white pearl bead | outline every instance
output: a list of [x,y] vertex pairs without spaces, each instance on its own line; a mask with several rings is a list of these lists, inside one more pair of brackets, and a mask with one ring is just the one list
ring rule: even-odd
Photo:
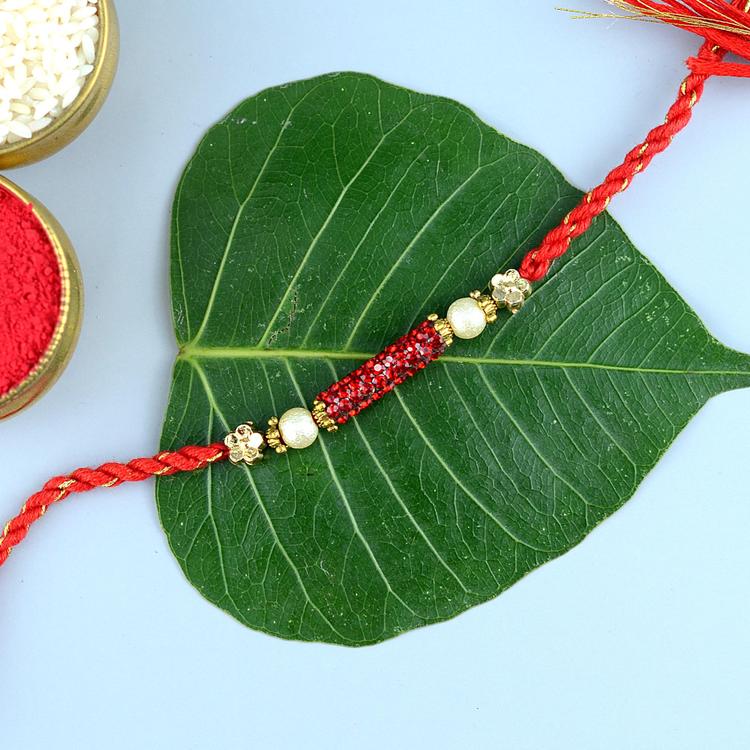
[[293,408],[283,414],[279,421],[278,429],[285,444],[289,447],[295,449],[304,449],[312,445],[318,437],[319,429],[310,411],[303,408]]
[[475,299],[467,297],[455,301],[448,310],[446,317],[452,328],[456,337],[463,339],[473,339],[477,337],[485,330],[487,323],[485,312]]

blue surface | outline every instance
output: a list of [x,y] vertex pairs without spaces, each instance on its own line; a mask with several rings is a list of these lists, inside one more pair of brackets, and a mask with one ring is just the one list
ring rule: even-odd
[[[0,741],[2,750],[249,747],[281,749],[488,748],[579,750],[738,750],[750,746],[747,680],[750,672],[748,582],[750,568],[748,474],[750,391],[719,397],[700,413],[631,502],[569,555],[533,574],[501,598],[447,623],[363,651],[282,642],[247,630],[206,603],[185,581],[158,526],[150,483],[79,498],[51,512],[0,572]],[[6,518],[51,474],[112,458],[146,454],[156,448],[174,351],[167,294],[167,214],[177,177],[202,132],[242,98],[272,84],[344,68],[365,71],[406,86],[460,99],[500,130],[541,150],[582,188],[593,184],[662,117],[684,73],[681,61],[695,50],[696,41],[677,31],[624,23],[572,21],[553,10],[553,0],[523,2],[423,0],[370,2],[222,0],[121,1],[123,49],[121,72],[105,111],[80,140],[51,160],[10,175],[57,214],[77,246],[87,283],[88,311],[77,356],[59,384],[38,406],[0,426],[0,513]],[[725,343],[750,351],[750,253],[747,246],[750,153],[743,124],[750,121],[748,81],[713,81],[690,129],[612,209],[623,226]],[[604,8],[598,0],[575,0],[580,8]]]

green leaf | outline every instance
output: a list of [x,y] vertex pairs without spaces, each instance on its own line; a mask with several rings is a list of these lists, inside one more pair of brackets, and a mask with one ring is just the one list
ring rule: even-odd
[[[358,645],[375,643],[414,628],[446,619],[496,596],[530,571],[570,549],[625,502],[692,416],[716,393],[750,385],[750,358],[719,345],[673,289],[609,217],[602,217],[557,266],[517,317],[505,316],[478,341],[456,343],[447,356],[332,436],[326,434],[309,450],[271,457],[251,470],[221,464],[203,472],[158,481],[158,510],[174,553],[188,578],[205,597],[250,627],[287,638]],[[259,422],[304,403],[421,320],[486,282],[494,272],[513,266],[576,202],[580,195],[537,153],[502,136],[456,102],[406,91],[368,76],[348,72],[274,88],[246,101],[207,134],[184,174],[175,201],[172,252],[174,326],[180,343],[162,448],[218,440],[248,418]]]

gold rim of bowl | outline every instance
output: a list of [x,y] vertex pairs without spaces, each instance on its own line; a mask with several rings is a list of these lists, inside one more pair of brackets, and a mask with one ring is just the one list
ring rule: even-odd
[[115,76],[119,57],[119,30],[116,12],[112,0],[98,0],[99,27],[100,37],[98,41],[94,69],[85,80],[83,88],[72,104],[57,118],[45,128],[34,134],[32,138],[0,146],[0,169],[16,167],[45,159],[75,140],[89,125],[101,108],[108,94]]
[[83,291],[82,278],[76,254],[69,238],[60,224],[44,205],[6,178],[0,176],[0,186],[25,203],[32,205],[34,213],[49,237],[58,261],[61,280],[61,296],[60,313],[55,331],[46,352],[33,370],[17,387],[0,397],[0,420],[15,414],[35,402],[51,388],[68,364],[76,345],[80,332],[83,308]]

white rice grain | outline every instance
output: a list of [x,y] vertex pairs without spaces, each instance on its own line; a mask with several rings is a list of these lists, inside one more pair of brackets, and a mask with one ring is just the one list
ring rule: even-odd
[[0,146],[28,139],[54,122],[79,96],[87,78],[93,71],[99,37],[98,0],[0,0]]

